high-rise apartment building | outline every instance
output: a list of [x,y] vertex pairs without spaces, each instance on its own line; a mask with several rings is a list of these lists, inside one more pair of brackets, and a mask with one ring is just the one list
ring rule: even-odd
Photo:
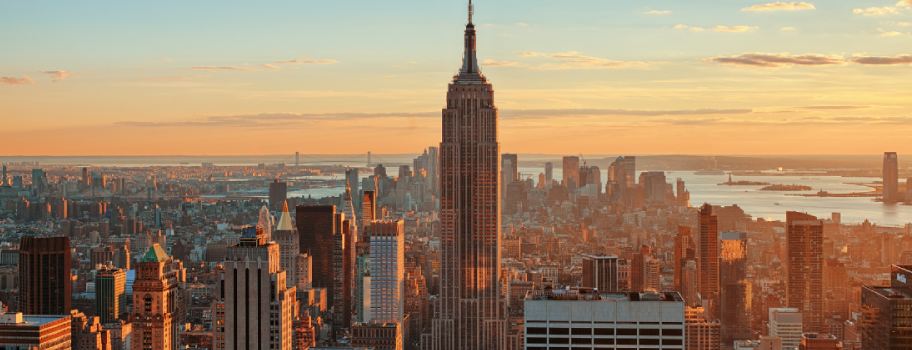
[[183,277],[182,267],[168,255],[159,244],[154,243],[138,262],[136,279],[133,284],[133,298],[132,315],[133,333],[131,341],[132,350],[173,350],[178,348],[179,338],[175,321],[176,317],[178,286]]
[[404,223],[401,219],[397,221],[375,221],[367,226],[370,247],[369,252],[370,290],[369,305],[369,317],[363,321],[368,322],[403,322],[404,306],[405,240]]
[[726,344],[732,344],[735,340],[751,338],[751,284],[747,277],[747,235],[743,232],[728,231],[720,233],[721,251],[720,276],[721,292],[720,301],[721,333],[722,341]]
[[866,286],[862,288],[861,302],[862,306],[861,339],[862,350],[883,350],[906,349],[912,348],[912,314],[908,311],[912,309],[912,266],[906,266],[892,265],[891,270],[891,281],[889,287],[879,286]]
[[796,308],[769,308],[768,335],[772,337],[778,337],[781,341],[781,348],[784,350],[797,350],[800,345],[803,332],[803,314]]
[[45,315],[69,315],[72,303],[71,256],[70,241],[68,237],[22,237],[20,241],[19,258],[19,311],[26,314]]
[[493,88],[480,71],[476,53],[476,31],[472,19],[473,8],[470,0],[468,21],[465,32],[463,65],[449,86],[442,118],[442,140],[440,146],[440,267],[440,292],[430,335],[424,339],[431,344],[427,347],[437,350],[473,349],[503,349],[506,344],[506,304],[502,296],[500,239],[499,166],[498,120]]
[[675,349],[684,350],[685,331],[684,302],[676,292],[663,293],[647,292],[619,293],[601,292],[580,288],[531,291],[524,302],[524,316],[525,326],[524,349],[584,348],[589,349]]
[[225,345],[227,350],[253,349],[268,350],[292,350],[293,322],[296,290],[294,286],[287,286],[286,273],[281,267],[279,246],[273,242],[268,242],[261,228],[248,227],[244,231],[239,244],[228,249],[220,291],[225,307]]
[[883,159],[882,177],[883,187],[883,199],[884,203],[895,203],[901,200],[899,194],[898,157],[896,152],[885,152]]
[[618,262],[619,258],[616,256],[606,256],[584,255],[582,261],[583,274],[581,287],[593,289],[602,292],[612,292],[621,291],[618,279]]
[[96,312],[102,323],[110,323],[115,322],[120,318],[121,314],[126,313],[126,297],[125,293],[126,275],[126,271],[109,266],[96,271]]
[[562,163],[562,185],[572,192],[580,186],[580,175],[579,170],[580,162],[580,158],[576,156],[564,156]]
[[706,318],[711,321],[719,319],[720,277],[720,256],[718,218],[713,212],[713,207],[708,204],[704,204],[701,208],[699,214],[698,265],[699,290],[706,312]]
[[823,283],[823,222],[812,215],[796,212],[787,212],[786,216],[787,254],[786,266],[787,270],[787,306],[801,311],[806,332],[826,332],[823,316]]

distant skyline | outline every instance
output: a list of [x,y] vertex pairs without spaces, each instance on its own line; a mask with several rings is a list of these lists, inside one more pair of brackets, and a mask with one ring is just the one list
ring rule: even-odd
[[[465,0],[427,0],[318,2],[289,0],[264,3],[230,1],[90,2],[0,2],[0,141],[0,155],[224,155],[366,153],[413,154],[440,141],[440,107],[445,103],[446,85],[460,66]],[[912,0],[714,1],[482,0],[476,3],[481,69],[494,84],[503,152],[562,154],[880,154],[885,151],[912,153],[912,25]]]

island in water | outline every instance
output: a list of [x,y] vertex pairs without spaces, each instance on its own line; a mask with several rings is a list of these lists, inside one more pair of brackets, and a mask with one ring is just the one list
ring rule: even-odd
[[767,182],[755,181],[740,180],[742,181],[730,181],[717,184],[720,186],[764,186],[769,185],[771,184]]
[[773,185],[766,186],[760,189],[762,191],[809,191],[813,189],[812,187],[804,185],[795,185],[775,184]]

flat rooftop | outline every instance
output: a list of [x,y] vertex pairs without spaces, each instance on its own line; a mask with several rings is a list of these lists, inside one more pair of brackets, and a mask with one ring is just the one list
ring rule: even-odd
[[866,286],[864,287],[880,295],[885,298],[894,299],[912,299],[912,293],[909,289],[905,288],[899,288],[876,286]]
[[529,291],[526,295],[526,300],[578,301],[600,301],[617,302],[621,301],[634,302],[642,301],[663,302],[683,302],[681,295],[677,292],[602,292],[597,290],[585,288],[574,288],[570,289],[535,290]]

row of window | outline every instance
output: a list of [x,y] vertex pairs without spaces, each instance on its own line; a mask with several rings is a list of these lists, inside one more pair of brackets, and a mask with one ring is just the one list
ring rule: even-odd
[[682,329],[666,329],[644,328],[637,329],[625,328],[557,328],[535,327],[528,327],[525,334],[532,335],[543,335],[547,334],[554,335],[619,335],[635,336],[637,335],[644,336],[657,336],[661,335],[668,336],[680,336],[684,333]]
[[592,344],[601,345],[682,345],[683,339],[628,339],[600,338],[572,338],[572,343],[570,338],[526,338],[526,344],[577,344],[590,345]]

